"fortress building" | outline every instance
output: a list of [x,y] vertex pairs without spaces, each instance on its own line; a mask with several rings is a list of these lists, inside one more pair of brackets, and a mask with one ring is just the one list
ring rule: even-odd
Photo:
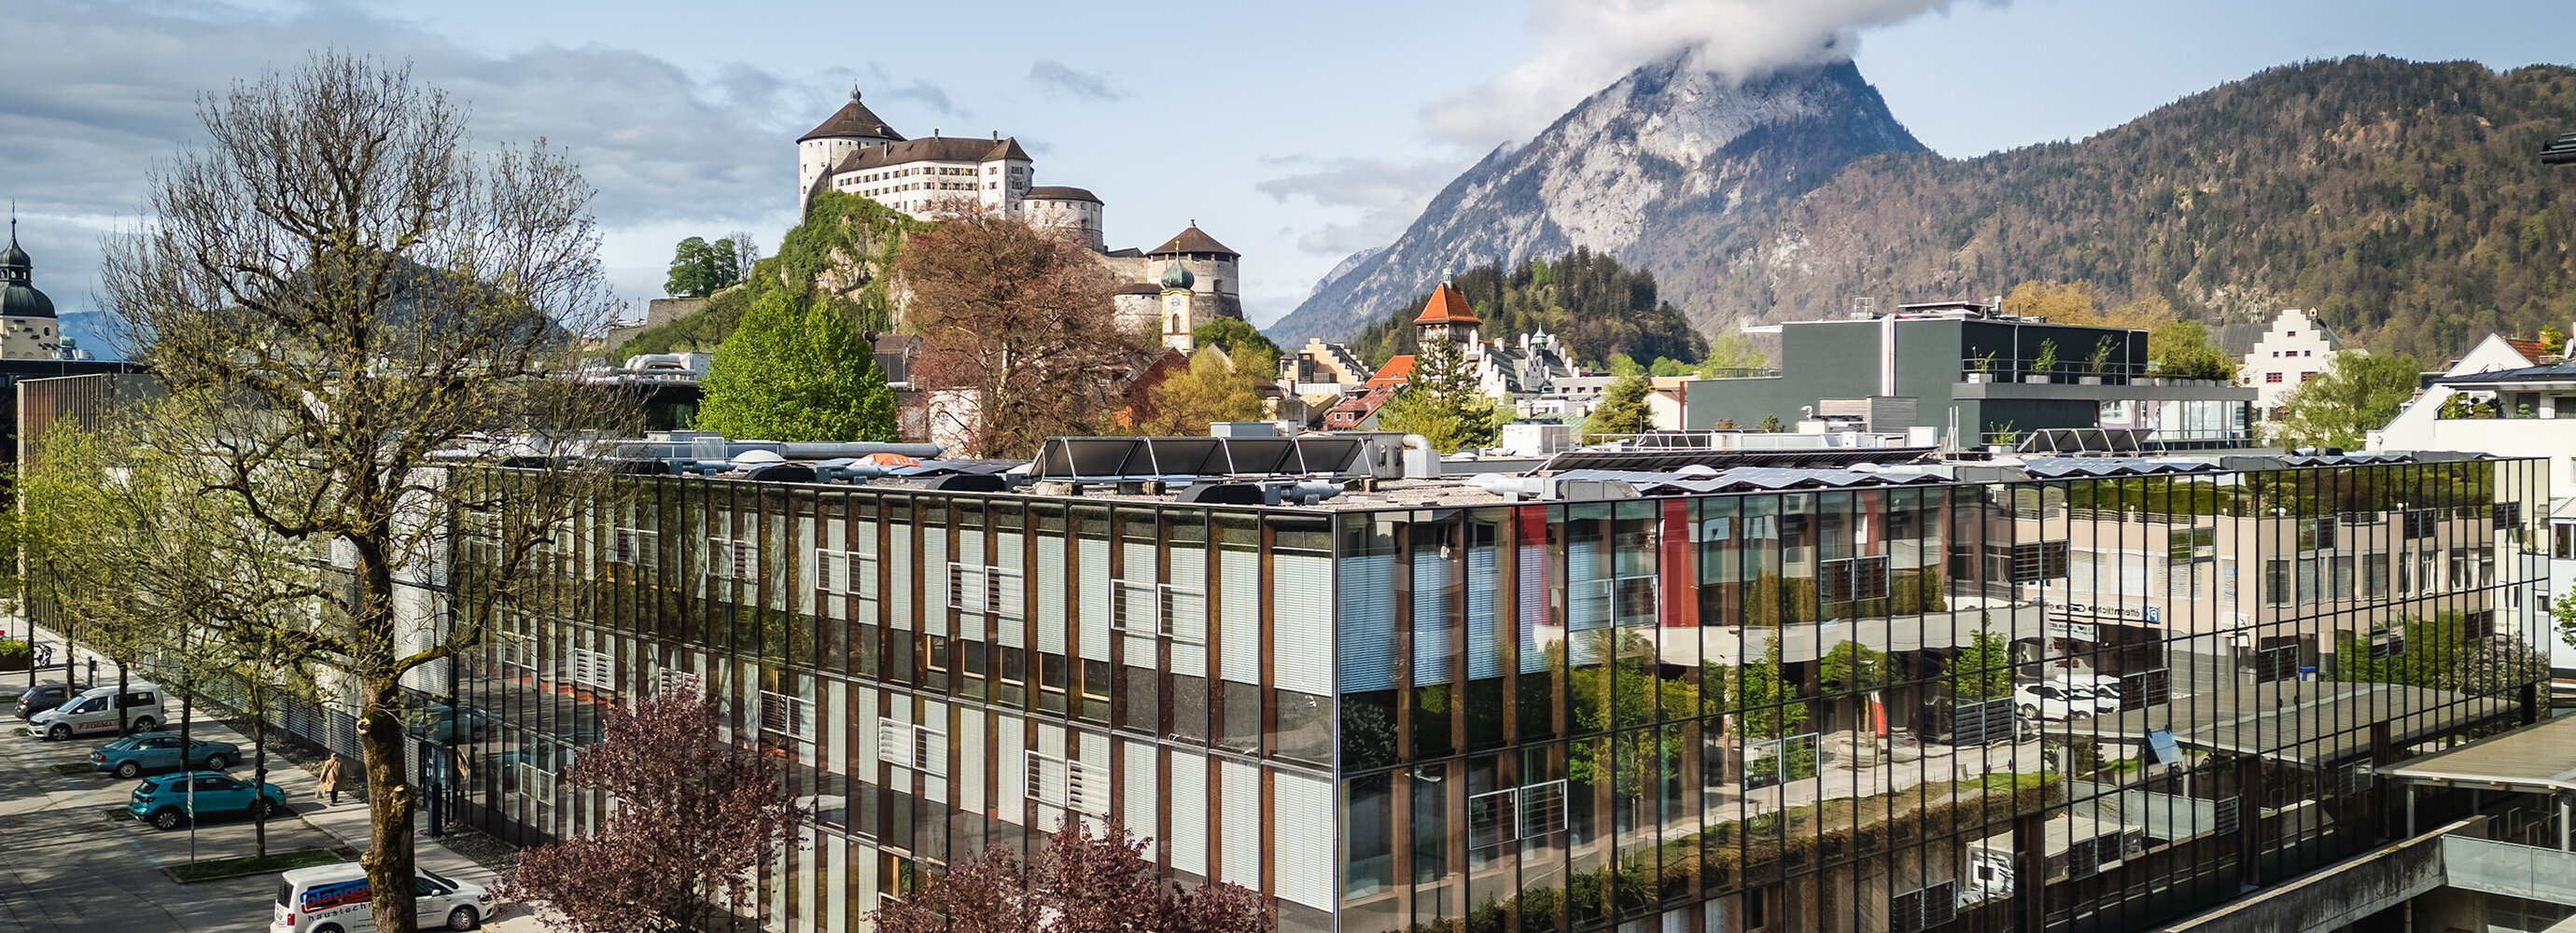
[[1185,331],[1220,317],[1241,317],[1239,255],[1193,224],[1151,251],[1105,247],[1105,202],[1091,191],[1080,187],[1034,186],[1032,160],[1015,138],[993,133],[990,139],[943,137],[908,139],[868,108],[855,88],[847,104],[798,140],[800,210],[823,190],[836,190],[871,199],[917,219],[930,219],[964,202],[1059,233],[1088,248],[1119,283],[1113,297],[1121,317],[1138,330],[1161,329],[1168,344],[1186,347]]

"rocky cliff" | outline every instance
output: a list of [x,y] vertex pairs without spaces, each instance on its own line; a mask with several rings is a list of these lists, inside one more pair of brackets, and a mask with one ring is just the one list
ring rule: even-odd
[[[1441,270],[1556,256],[1581,245],[1645,268],[1667,283],[1704,279],[1684,267],[1695,260],[1679,233],[1688,230],[1695,242],[1727,227],[1769,214],[1774,207],[1823,183],[1851,160],[1881,152],[1922,150],[1849,62],[1796,67],[1741,82],[1686,67],[1686,56],[1678,55],[1643,67],[1583,102],[1523,146],[1497,149],[1446,187],[1398,240],[1339,275],[1269,330],[1284,340],[1344,339],[1438,280]],[[1664,295],[1697,321],[1719,316],[1718,309],[1667,285]]]

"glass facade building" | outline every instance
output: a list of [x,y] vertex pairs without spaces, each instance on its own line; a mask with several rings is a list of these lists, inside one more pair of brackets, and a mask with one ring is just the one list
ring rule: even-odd
[[[774,748],[816,814],[805,839],[770,865],[753,911],[777,930],[861,930],[865,913],[990,844],[1030,852],[1067,820],[1114,819],[1154,838],[1149,854],[1176,879],[1230,881],[1262,893],[1294,932],[2125,930],[2179,917],[2367,848],[2399,831],[2367,767],[2529,721],[2544,679],[2545,463],[2376,456],[2094,460],[1647,475],[1555,488],[1611,497],[1516,499],[1459,481],[1405,480],[1293,507],[1201,506],[1166,495],[965,493],[883,481],[855,485],[636,475],[544,550],[544,574],[452,671],[456,707],[491,727],[457,731],[470,823],[533,842],[594,826],[605,804],[556,787],[556,771],[598,734],[603,710],[693,674],[722,702],[734,739]],[[454,585],[471,587],[490,558],[470,526],[459,531]],[[507,482],[509,471],[460,471],[456,483]]]

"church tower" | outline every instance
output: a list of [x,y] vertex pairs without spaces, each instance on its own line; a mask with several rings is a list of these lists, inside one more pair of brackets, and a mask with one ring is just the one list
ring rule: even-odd
[[1166,266],[1159,280],[1161,286],[1160,303],[1164,345],[1185,354],[1193,352],[1194,344],[1193,286],[1197,277],[1180,262],[1175,261]]
[[0,336],[0,356],[9,359],[60,359],[60,339],[55,309],[49,298],[32,286],[32,264],[29,256],[17,243],[16,222],[12,217],[9,245],[0,254],[0,326],[5,326],[5,336]]
[[1479,339],[1480,319],[1475,316],[1467,299],[1452,284],[1449,274],[1444,270],[1443,277],[1421,314],[1413,322],[1417,329],[1417,343],[1426,344],[1436,340],[1458,343],[1462,352],[1472,350]]

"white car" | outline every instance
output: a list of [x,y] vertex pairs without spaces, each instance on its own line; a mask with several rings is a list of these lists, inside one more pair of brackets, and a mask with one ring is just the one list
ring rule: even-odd
[[[92,688],[65,702],[62,706],[31,716],[28,727],[31,734],[54,740],[67,739],[75,735],[117,732],[120,724],[119,711],[111,702],[119,692],[115,685]],[[137,682],[127,686],[123,697],[124,723],[131,732],[151,731],[167,719],[158,685]]]
[[2032,683],[2018,685],[2015,690],[2016,709],[2025,717],[2052,720],[2075,719],[2116,712],[2120,706],[2117,698],[2098,695],[2088,688],[2060,683]]
[[[363,867],[354,862],[283,871],[271,928],[274,933],[355,933],[374,929],[370,885]],[[425,869],[416,869],[416,928],[423,930],[475,930],[490,916],[494,908],[494,897],[479,885],[449,879]]]

